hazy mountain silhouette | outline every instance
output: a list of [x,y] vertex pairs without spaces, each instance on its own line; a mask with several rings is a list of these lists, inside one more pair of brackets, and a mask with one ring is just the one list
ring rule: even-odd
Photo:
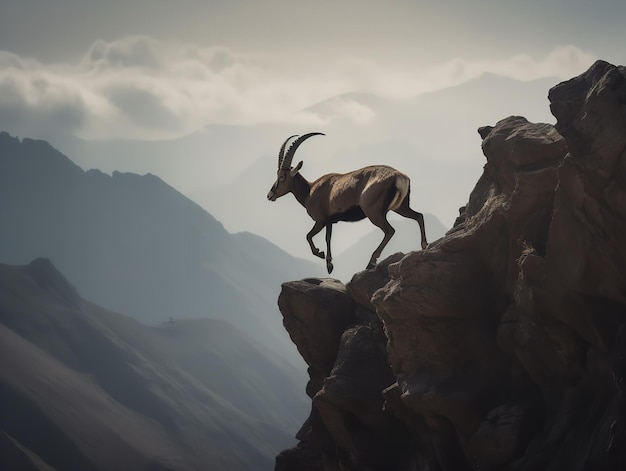
[[282,328],[276,308],[276,300],[281,280],[323,273],[314,264],[290,256],[261,238],[247,234],[231,235],[207,212],[155,176],[113,172],[112,177],[97,170],[84,171],[46,142],[27,139],[21,141],[3,132],[0,136],[0,218],[3,222],[0,237],[0,262],[23,265],[38,257],[48,257],[77,288],[82,296],[112,310],[123,312],[145,322],[160,322],[169,318],[216,317],[228,320],[263,343],[283,352],[296,352]]
[[[365,93],[348,93],[333,97],[299,111],[290,123],[267,123],[245,126],[210,125],[181,138],[155,142],[126,140],[108,141],[85,141],[69,136],[56,136],[53,142],[83,168],[96,168],[109,172],[120,170],[143,174],[149,172],[159,175],[171,185],[194,200],[226,226],[230,232],[249,231],[266,238],[294,255],[311,261],[323,269],[324,262],[313,258],[304,237],[313,224],[298,204],[281,201],[271,206],[264,198],[275,177],[276,156],[283,139],[290,135],[318,131],[326,133],[325,137],[309,141],[298,150],[298,157],[304,161],[303,175],[312,180],[327,172],[345,172],[371,164],[393,165],[411,178],[413,207],[426,214],[433,214],[447,227],[451,227],[458,215],[457,211],[479,177],[483,161],[476,129],[486,123],[495,122],[513,110],[533,121],[554,121],[547,105],[547,91],[554,83],[554,79],[543,79],[525,82],[491,74],[484,75],[454,87],[403,99],[393,99]],[[358,230],[343,238],[337,230],[334,238],[337,251],[343,251],[364,234]]]
[[[282,140],[292,134],[323,130],[327,136],[312,139],[299,148],[295,161],[304,160],[302,174],[311,181],[328,172],[345,172],[373,164],[391,165],[407,174],[412,181],[411,206],[424,214],[434,214],[445,227],[452,227],[460,207],[480,174],[484,158],[480,151],[480,137],[476,130],[485,123],[494,122],[514,109],[533,120],[553,121],[547,106],[546,92],[553,83],[550,79],[523,82],[489,74],[485,75],[455,87],[401,100],[362,93],[348,93],[327,99],[301,111],[321,124],[304,128],[299,125],[265,128],[265,136],[259,137],[259,126],[240,130],[232,153],[240,160],[249,159],[248,167],[236,176],[222,179],[219,184],[211,184],[187,194],[217,218],[230,230],[248,230],[273,241],[294,255],[311,260],[323,266],[323,262],[313,259],[304,236],[313,225],[307,214],[290,195],[270,205],[264,198],[276,176],[276,157]],[[366,233],[363,229],[343,228],[338,224],[333,234],[336,253],[346,250]],[[254,141],[258,147],[257,153],[239,155],[240,141]],[[182,149],[192,149],[200,138],[199,134],[178,141]],[[204,138],[207,149],[218,144],[208,133]],[[351,110],[357,110],[357,122],[349,118]],[[359,122],[358,109],[366,119]],[[322,233],[317,239],[321,246],[324,242]],[[223,194],[233,194],[224,202]],[[271,142],[266,136],[274,136]],[[246,218],[240,216],[245,210]]]
[[128,317],[105,310],[81,298],[78,293],[47,259],[38,259],[26,266],[0,265],[0,469],[15,470],[112,470],[129,469],[172,470],[270,470],[277,450],[293,442],[289,437],[302,419],[296,411],[304,411],[300,382],[294,379],[293,366],[224,321],[208,319],[186,320],[147,326]]
[[200,188],[217,185],[233,178],[263,153],[264,148],[270,150],[274,135],[282,136],[283,125],[265,124],[257,126],[243,126],[211,124],[181,138],[154,141],[132,140],[104,140],[94,141],[84,140],[68,135],[60,135],[51,143],[72,157],[73,161],[83,168],[97,168],[108,173],[118,170],[142,174],[149,172],[162,176],[169,184],[182,191],[189,188]]

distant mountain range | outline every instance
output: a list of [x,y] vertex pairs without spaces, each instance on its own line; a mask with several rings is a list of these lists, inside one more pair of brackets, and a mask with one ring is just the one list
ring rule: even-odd
[[25,471],[76,470],[84,471],[131,470],[266,471],[272,469],[276,451],[292,443],[291,437],[304,416],[293,411],[304,411],[301,386],[291,364],[224,321],[209,319],[183,320],[148,326],[85,301],[47,259],[38,259],[25,266],[0,265],[0,469]]
[[[325,132],[326,136],[309,141],[298,150],[298,158],[304,160],[303,175],[312,180],[325,173],[349,171],[372,163],[392,165],[409,175],[412,181],[412,200],[417,211],[436,216],[446,228],[450,228],[479,176],[485,161],[480,149],[480,137],[476,131],[479,126],[490,125],[511,114],[526,116],[531,121],[555,122],[548,108],[547,90],[556,83],[556,79],[544,79],[525,82],[489,74],[484,75],[461,85],[406,99],[392,99],[364,93],[348,93],[329,98],[295,113],[292,122],[237,126],[209,125],[187,136],[165,141],[84,141],[71,136],[59,135],[50,141],[84,169],[96,168],[108,173],[115,171],[156,174],[207,210],[231,232],[248,231],[266,238],[293,255],[310,260],[323,267],[323,261],[313,259],[304,236],[312,224],[303,210],[296,202],[269,204],[264,198],[275,177],[276,156],[281,143],[289,135],[316,131]],[[342,251],[363,235],[360,230],[341,238],[340,232],[335,237],[337,251]],[[350,117],[353,109],[362,110],[366,119]]]
[[322,274],[322,267],[293,257],[261,238],[250,234],[229,234],[220,223],[203,209],[155,176],[115,172],[110,176],[97,170],[84,171],[46,142],[27,139],[20,140],[2,132],[0,139],[0,263],[25,264],[38,257],[47,257],[77,288],[81,296],[105,307],[153,324],[170,319],[209,317],[227,320],[265,345],[294,359],[298,356],[282,326],[276,303],[281,281]]
[[[206,182],[205,186],[189,192],[183,182],[173,184],[216,217],[230,230],[249,230],[278,244],[294,256],[311,259],[310,251],[304,236],[314,224],[303,209],[290,195],[270,204],[264,198],[275,178],[276,155],[283,140],[289,135],[311,131],[322,131],[327,135],[309,140],[299,148],[295,161],[304,160],[301,174],[311,181],[328,172],[345,172],[373,164],[393,165],[411,178],[412,187],[411,198],[413,208],[438,220],[437,226],[451,227],[480,173],[485,162],[480,147],[479,127],[493,124],[512,113],[526,116],[529,120],[554,122],[548,107],[547,90],[555,83],[552,78],[523,82],[487,74],[476,79],[455,87],[401,100],[362,93],[348,93],[327,99],[300,112],[320,123],[307,129],[298,124],[292,126],[240,129],[236,139],[231,142],[218,140],[210,132],[204,135],[206,150],[224,146],[222,153],[238,161],[248,160],[248,167],[232,178],[226,177],[218,184]],[[368,231],[339,225],[333,234],[337,253],[346,250]],[[181,149],[176,153],[191,162],[202,133],[177,141]],[[348,119],[345,109],[365,109],[369,119],[358,123]],[[239,141],[257,143],[256,154],[241,154],[237,152],[243,144]],[[323,234],[318,239],[323,245]]]

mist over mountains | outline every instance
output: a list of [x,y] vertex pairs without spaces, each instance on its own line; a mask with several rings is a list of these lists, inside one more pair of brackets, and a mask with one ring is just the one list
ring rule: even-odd
[[3,225],[0,241],[0,261],[12,264],[25,264],[40,256],[48,257],[77,288],[81,296],[107,308],[130,315],[143,322],[158,323],[170,318],[213,317],[227,320],[264,343],[284,352],[293,352],[291,342],[282,330],[275,308],[280,281],[289,276],[302,277],[312,273],[323,273],[312,263],[292,257],[259,237],[249,234],[230,235],[219,222],[204,210],[155,176],[114,172],[112,177],[97,170],[84,171],[46,142],[27,139],[20,141],[4,133],[0,135],[0,215]]
[[[302,174],[311,181],[328,172],[345,172],[371,164],[385,164],[394,166],[408,175],[412,182],[412,205],[416,210],[436,217],[444,227],[450,228],[458,215],[458,210],[480,174],[483,162],[477,128],[509,114],[512,109],[534,121],[554,122],[548,110],[546,92],[553,83],[553,78],[525,82],[488,74],[461,85],[403,100],[387,98],[365,93],[349,93],[332,97],[294,113],[293,123],[263,123],[245,126],[228,126],[211,124],[187,136],[165,141],[85,141],[69,136],[58,135],[50,141],[83,168],[97,168],[108,173],[115,171],[156,174],[207,210],[231,232],[248,231],[266,238],[293,255],[311,260],[310,250],[304,236],[313,224],[300,206],[289,196],[271,205],[264,198],[275,178],[277,153],[286,136],[314,131],[324,132],[326,136],[308,142],[299,149],[296,159],[305,161]],[[333,237],[336,254],[347,249],[364,234],[364,229],[338,225]]]

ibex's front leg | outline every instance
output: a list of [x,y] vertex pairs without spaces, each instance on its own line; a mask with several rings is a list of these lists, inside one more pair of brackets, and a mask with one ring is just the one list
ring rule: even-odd
[[328,223],[326,226],[326,239],[327,249],[326,258],[327,270],[329,274],[331,273],[333,269],[331,249],[332,223]]
[[313,237],[316,235],[324,228],[325,224],[324,222],[318,222],[316,221],[315,225],[307,235],[306,237],[309,244],[311,248],[313,255],[321,258],[325,258],[325,254],[316,247],[313,242]]

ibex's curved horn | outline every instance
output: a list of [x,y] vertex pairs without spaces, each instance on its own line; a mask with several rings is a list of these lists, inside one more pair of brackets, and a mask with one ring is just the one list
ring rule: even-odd
[[299,136],[297,135],[292,135],[285,140],[280,149],[278,157],[278,167],[280,170],[283,159],[287,143],[293,138]]
[[312,132],[299,137],[292,143],[282,161],[281,166],[282,169],[291,169],[291,163],[296,151],[300,144],[310,137],[317,135],[325,135],[324,133]]

